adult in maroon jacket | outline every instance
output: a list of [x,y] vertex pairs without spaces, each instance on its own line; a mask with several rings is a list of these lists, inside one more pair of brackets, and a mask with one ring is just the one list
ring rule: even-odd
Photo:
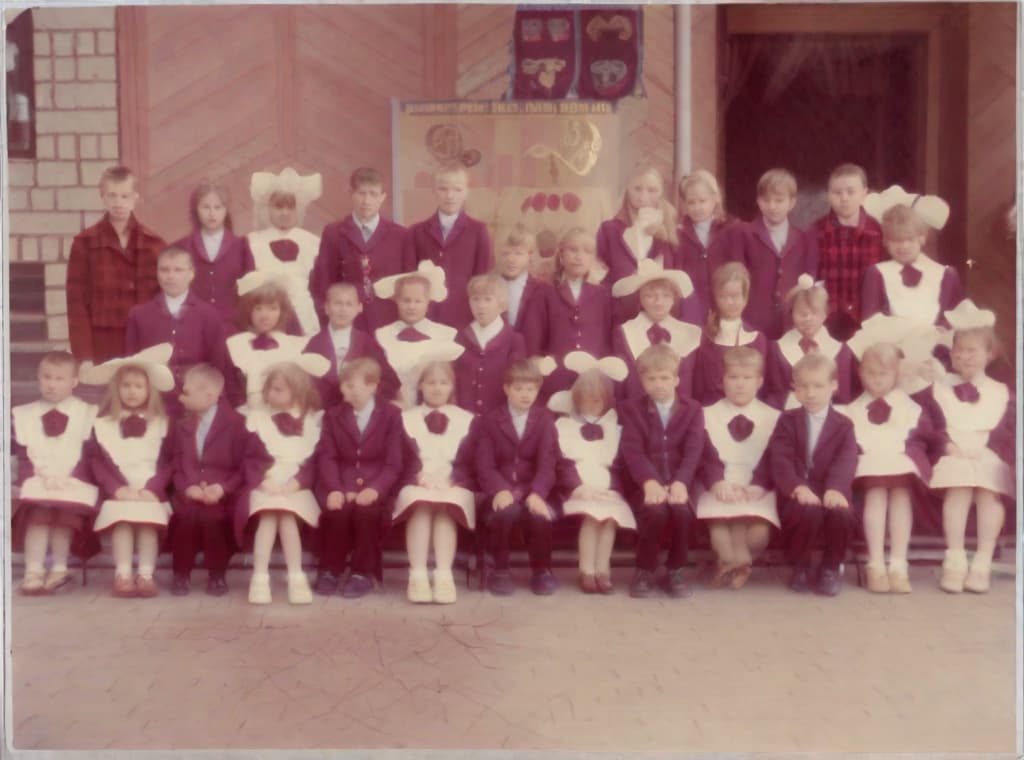
[[246,237],[239,237],[225,227],[220,235],[208,239],[221,241],[212,255],[204,241],[209,238],[198,228],[189,235],[175,242],[171,247],[186,251],[191,255],[195,272],[195,278],[190,287],[192,292],[215,309],[219,314],[225,336],[229,336],[239,331],[237,280],[255,268],[252,255]]

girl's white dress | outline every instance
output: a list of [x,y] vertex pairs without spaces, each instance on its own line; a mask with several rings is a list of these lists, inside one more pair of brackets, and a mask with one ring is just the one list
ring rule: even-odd
[[890,406],[889,419],[885,423],[875,424],[869,418],[869,407],[876,399],[867,393],[862,394],[849,405],[833,407],[853,422],[857,444],[860,450],[855,477],[876,476],[893,476],[911,474],[921,478],[929,474],[907,454],[907,445],[912,433],[920,425],[922,409],[907,393],[897,387],[881,398]]
[[574,416],[564,416],[557,419],[555,424],[562,456],[574,463],[582,484],[598,491],[610,491],[610,498],[579,499],[570,497],[563,504],[564,515],[587,515],[598,521],[612,520],[621,528],[636,530],[636,522],[632,511],[622,495],[611,490],[611,468],[618,454],[622,428],[618,423],[617,415],[614,409],[609,409],[602,417],[593,422],[602,429],[602,437],[588,441],[581,432],[587,421]]
[[[264,477],[282,487],[297,474],[302,466],[313,456],[320,438],[323,414],[321,410],[310,412],[302,419],[302,433],[291,437],[282,434],[272,418],[274,413],[266,409],[251,409],[246,417],[246,428],[259,437],[274,462]],[[312,491],[307,489],[285,495],[270,495],[256,488],[251,491],[249,502],[249,517],[267,510],[292,512],[310,526],[317,527],[321,511],[320,507]]]
[[256,335],[249,331],[237,333],[227,338],[226,343],[231,360],[246,377],[246,403],[249,408],[256,408],[262,406],[263,371],[271,365],[285,361],[294,361],[305,349],[308,339],[302,336],[294,336],[275,330],[267,334],[278,343],[277,347],[265,350],[258,350],[253,347],[252,342]]
[[[109,456],[132,489],[143,489],[156,474],[162,445],[168,433],[169,423],[166,417],[147,420],[146,431],[141,437],[124,438],[121,434],[120,419],[105,416],[96,418],[93,429],[98,444]],[[101,503],[93,528],[97,532],[120,522],[151,525],[163,527],[167,525],[171,512],[169,502],[106,500]]]
[[[319,251],[320,237],[297,226],[285,232],[273,227],[248,233],[248,240],[256,270],[283,274],[288,284],[287,291],[304,335],[308,338],[320,331],[319,317],[309,290],[309,277]],[[273,254],[271,244],[279,240],[289,240],[298,246],[298,254],[294,261],[283,261]]]

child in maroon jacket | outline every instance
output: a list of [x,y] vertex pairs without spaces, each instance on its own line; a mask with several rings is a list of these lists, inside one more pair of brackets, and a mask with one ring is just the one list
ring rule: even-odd
[[810,588],[810,555],[821,538],[825,546],[815,590],[820,594],[834,597],[841,589],[840,567],[858,524],[857,516],[852,507],[852,484],[857,466],[858,452],[853,423],[830,405],[837,386],[835,362],[821,354],[810,353],[798,361],[793,369],[794,392],[801,406],[782,413],[768,446],[771,459],[772,476],[776,487],[783,535],[794,570],[789,586],[793,591],[802,592]]
[[689,531],[695,515],[690,495],[704,444],[703,415],[700,405],[689,399],[680,399],[677,395],[679,357],[667,345],[657,344],[647,349],[638,357],[637,370],[646,395],[642,398],[625,401],[619,406],[623,432],[620,446],[626,469],[633,483],[629,499],[637,519],[638,537],[636,552],[636,571],[630,589],[631,597],[643,598],[652,595],[661,539],[667,525],[671,535],[664,587],[672,598],[686,598],[692,593],[682,574],[686,560]]
[[502,279],[507,295],[505,319],[512,328],[525,336],[527,345],[540,345],[546,332],[546,325],[537,323],[532,326],[539,334],[532,338],[526,338],[525,328],[527,321],[526,315],[535,310],[546,299],[545,292],[551,286],[531,275],[531,261],[537,252],[536,238],[523,224],[517,223],[510,231],[497,251],[495,271]]
[[345,598],[360,598],[374,588],[372,578],[378,566],[381,534],[391,525],[391,498],[403,469],[403,433],[401,411],[393,404],[374,399],[381,380],[381,366],[373,358],[361,358],[344,364],[340,376],[341,391],[345,400],[326,414],[317,454],[318,491],[323,506],[320,562],[314,589],[320,595],[330,595],[338,588],[340,576],[351,551],[350,575],[341,592]]
[[481,530],[485,525],[496,569],[489,575],[488,587],[492,594],[503,596],[512,594],[514,588],[510,572],[509,543],[510,534],[515,526],[522,526],[527,535],[532,573],[531,590],[537,595],[551,595],[558,585],[551,572],[552,524],[558,514],[548,502],[548,497],[554,485],[558,450],[553,414],[535,403],[543,380],[540,370],[530,360],[519,360],[510,365],[505,372],[503,387],[508,401],[491,412],[481,421],[475,461],[477,476],[486,498],[486,505],[480,518]]
[[405,244],[412,249],[411,258],[417,263],[427,259],[444,270],[448,294],[446,299],[431,306],[430,319],[460,329],[470,323],[472,316],[466,293],[466,287],[471,277],[489,272],[493,265],[490,240],[486,225],[465,212],[464,205],[468,191],[469,179],[467,171],[461,167],[446,167],[434,174],[434,189],[438,204],[437,213],[409,228]]
[[710,172],[700,169],[680,180],[678,191],[680,215],[679,238],[679,247],[675,266],[688,274],[693,284],[694,294],[678,304],[675,316],[683,320],[703,326],[714,300],[710,291],[711,277],[714,271],[725,259],[724,246],[728,244],[727,232],[733,224],[726,215],[718,182]]
[[197,364],[184,373],[180,402],[186,414],[175,424],[173,435],[173,512],[170,532],[173,569],[172,595],[189,594],[191,573],[194,567],[196,553],[201,547],[208,576],[206,594],[219,597],[227,593],[225,574],[230,553],[229,544],[231,507],[243,482],[243,464],[248,438],[245,420],[222,396],[225,380],[221,371],[210,364]]

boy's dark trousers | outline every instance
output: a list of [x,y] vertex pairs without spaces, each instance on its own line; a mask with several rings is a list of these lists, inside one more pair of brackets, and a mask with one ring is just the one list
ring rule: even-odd
[[175,524],[171,542],[173,572],[175,576],[188,576],[194,568],[196,553],[201,548],[204,555],[204,565],[211,577],[221,577],[225,574],[230,554],[229,537],[228,509],[224,499],[220,502],[210,505],[183,497],[175,500],[173,518]]
[[810,568],[812,550],[823,541],[824,549],[821,564],[822,568],[837,570],[845,557],[848,545],[857,528],[858,520],[854,508],[827,508],[813,505],[809,506],[802,505],[794,499],[790,499],[783,506],[781,513],[781,524],[788,560],[795,567]]
[[531,569],[535,572],[550,569],[551,562],[553,521],[532,513],[522,501],[516,501],[504,509],[495,511],[491,506],[484,512],[486,529],[489,536],[489,543],[496,570],[508,570],[510,566],[509,539],[516,526],[521,526],[526,538],[529,553]]
[[664,503],[652,506],[643,504],[642,500],[640,505],[634,509],[638,527],[638,535],[636,549],[636,567],[652,573],[656,572],[661,541],[667,526],[670,533],[670,543],[666,566],[669,571],[682,568],[686,564],[689,533],[695,514],[691,503],[677,504]]
[[385,528],[390,521],[390,512],[379,498],[369,505],[363,506],[348,501],[340,510],[323,510],[320,517],[321,545],[319,568],[320,572],[331,572],[338,576],[344,571],[346,560],[351,552],[350,566],[352,574],[371,577],[377,573],[380,551],[380,545]]

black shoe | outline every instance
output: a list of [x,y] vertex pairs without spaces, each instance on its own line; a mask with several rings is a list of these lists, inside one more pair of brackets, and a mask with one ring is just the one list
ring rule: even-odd
[[493,570],[488,577],[488,590],[493,594],[499,596],[509,596],[513,594],[514,590],[514,586],[511,575],[510,570]]
[[665,590],[671,598],[681,599],[692,596],[692,591],[688,584],[684,581],[682,568],[677,568],[668,571],[664,583]]
[[807,567],[795,567],[791,579],[789,583],[789,587],[792,591],[800,593],[807,592],[810,588],[810,584],[808,576],[809,572]]
[[333,572],[328,570],[318,572],[313,587],[314,593],[324,596],[328,596],[332,595],[337,591],[339,584],[339,577]]
[[354,599],[363,597],[373,589],[373,584],[372,580],[364,576],[357,574],[352,574],[342,589],[341,594],[344,598]]
[[205,594],[217,597],[223,596],[228,593],[228,587],[224,576],[222,575],[209,576]]
[[532,592],[536,595],[549,595],[553,594],[557,587],[557,581],[550,570],[545,570],[533,573],[530,584]]
[[841,587],[841,577],[837,569],[827,568],[821,568],[816,588],[817,594],[833,597],[839,594]]
[[647,598],[651,596],[654,590],[652,572],[642,569],[637,569],[632,580],[630,588],[630,596],[636,598]]
[[171,591],[172,595],[179,596],[189,595],[190,590],[190,580],[189,576],[181,575],[174,575],[172,582]]

